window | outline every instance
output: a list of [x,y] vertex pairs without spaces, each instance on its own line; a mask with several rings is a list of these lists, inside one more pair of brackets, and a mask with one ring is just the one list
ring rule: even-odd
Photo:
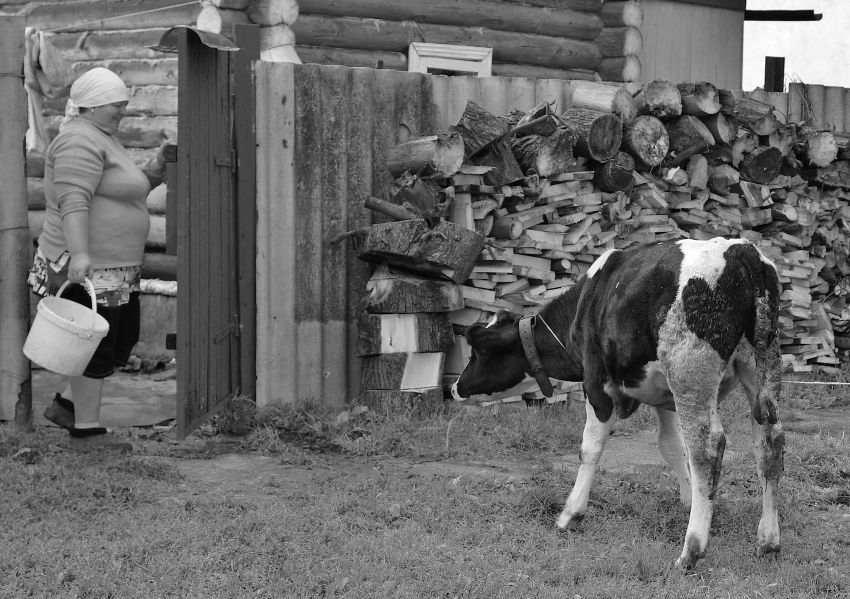
[[408,71],[425,73],[450,75],[457,74],[474,74],[480,77],[486,77],[491,76],[492,55],[492,48],[415,42],[409,45],[408,62]]

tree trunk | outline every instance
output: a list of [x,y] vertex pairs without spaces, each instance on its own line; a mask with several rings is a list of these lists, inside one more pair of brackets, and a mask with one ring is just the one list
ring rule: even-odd
[[735,140],[738,134],[738,126],[733,120],[728,118],[721,112],[717,112],[702,119],[704,123],[711,133],[717,143],[722,144],[731,145]]
[[643,44],[643,39],[640,30],[635,27],[610,27],[602,30],[596,39],[596,43],[604,57],[621,57],[629,55],[636,55],[641,52]]
[[366,310],[371,313],[388,314],[434,312],[447,312],[461,309],[464,305],[461,287],[451,282],[432,279],[410,274],[382,265],[375,269],[366,286],[367,295],[364,299]]
[[631,123],[625,125],[623,135],[623,148],[636,159],[636,169],[646,169],[660,164],[669,151],[669,136],[663,123],[657,118],[647,115],[643,115],[638,117]]
[[606,81],[633,82],[639,81],[641,76],[641,63],[638,55],[628,55],[620,57],[603,57],[599,63],[597,70],[601,78]]
[[606,27],[623,27],[627,26],[639,28],[642,26],[644,17],[643,7],[639,0],[630,0],[628,1],[606,1],[602,7],[601,16],[602,23]]
[[663,121],[668,121],[679,117],[682,113],[682,102],[681,95],[677,87],[667,80],[655,80],[647,84],[643,88],[634,98],[635,107],[638,115],[646,115],[653,116]]
[[424,353],[390,353],[366,357],[361,360],[361,389],[390,390],[420,390],[424,388],[437,387],[442,384],[442,371],[444,356],[443,352],[426,352]]
[[682,109],[682,114],[701,117],[716,114],[720,111],[721,105],[718,96],[717,88],[710,82],[704,81],[696,83],[680,83],[677,87],[681,95]]
[[625,152],[618,152],[614,158],[598,166],[595,170],[594,182],[601,190],[606,192],[625,191],[631,188],[633,181],[633,177],[635,166],[634,158]]
[[602,112],[614,113],[625,123],[631,122],[635,115],[634,103],[631,96],[623,87],[592,82],[577,82],[573,91],[572,102],[572,108],[584,108]]
[[384,354],[415,352],[444,352],[450,349],[454,342],[454,337],[451,322],[445,312],[394,314],[374,314],[362,311],[358,325],[357,356],[362,357]]
[[684,115],[666,125],[670,141],[670,151],[666,162],[670,165],[678,165],[695,154],[703,152],[714,145],[715,141],[709,129],[696,116]]
[[561,127],[549,136],[531,135],[512,140],[511,145],[514,155],[526,175],[535,173],[541,177],[546,177],[568,171],[575,166],[576,161],[573,155],[573,149],[576,139],[575,131],[567,127]]
[[782,153],[776,148],[764,146],[759,146],[751,153],[744,154],[741,161],[739,170],[742,179],[756,183],[763,184],[767,184],[777,176],[780,172],[782,164]]
[[576,155],[591,158],[599,162],[604,162],[615,157],[621,145],[623,134],[622,120],[617,116],[608,112],[601,112],[584,108],[571,108],[562,115],[565,121],[576,130],[577,138],[575,148]]
[[391,174],[396,178],[406,171],[418,177],[424,177],[434,175],[440,177],[447,177],[455,173],[463,163],[465,150],[464,141],[458,132],[453,131],[448,134],[443,134],[417,138],[394,146],[388,151],[387,165]]

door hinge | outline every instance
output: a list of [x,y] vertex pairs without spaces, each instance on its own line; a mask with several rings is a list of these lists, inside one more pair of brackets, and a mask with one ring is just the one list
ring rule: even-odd
[[231,149],[229,155],[224,155],[218,154],[214,156],[214,165],[218,167],[229,167],[232,173],[236,173],[237,169],[238,161],[235,149]]

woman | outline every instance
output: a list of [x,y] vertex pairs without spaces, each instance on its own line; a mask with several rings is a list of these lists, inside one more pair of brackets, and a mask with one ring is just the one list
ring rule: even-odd
[[[46,150],[44,186],[46,204],[45,217],[29,279],[30,286],[39,295],[55,294],[65,280],[82,284],[87,277],[93,282],[96,291],[98,312],[109,322],[109,329],[82,375],[69,377],[70,401],[57,394],[44,416],[69,430],[72,437],[83,438],[104,435],[108,431],[100,424],[100,413],[103,379],[113,373],[116,366],[125,364],[140,334],[139,289],[141,267],[150,221],[145,199],[153,185],[162,179],[164,145],[143,170],[138,167],[115,136],[129,100],[129,90],[119,76],[107,69],[98,67],[87,72],[73,83],[64,120],[57,135]],[[83,285],[69,285],[62,296],[90,307],[90,297]]]

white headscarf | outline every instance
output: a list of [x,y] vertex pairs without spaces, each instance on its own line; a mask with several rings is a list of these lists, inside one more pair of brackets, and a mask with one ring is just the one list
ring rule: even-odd
[[89,108],[101,106],[117,102],[129,101],[130,97],[129,90],[120,77],[109,69],[101,67],[95,67],[78,78],[71,86],[69,99],[66,104],[65,115],[62,124],[79,114],[79,108]]

